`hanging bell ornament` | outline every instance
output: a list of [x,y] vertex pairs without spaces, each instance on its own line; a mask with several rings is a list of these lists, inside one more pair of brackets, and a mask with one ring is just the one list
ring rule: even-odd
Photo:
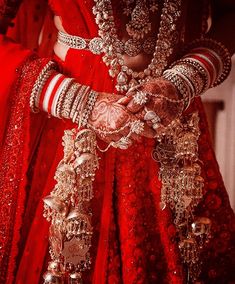
[[66,216],[68,212],[68,208],[66,204],[57,197],[55,196],[50,195],[48,196],[47,196],[43,199],[44,203],[45,204],[53,210],[54,210],[64,216]]
[[60,262],[56,261],[53,261],[49,262],[48,266],[48,270],[50,271],[57,272],[61,272],[61,266]]
[[44,284],[62,284],[64,283],[62,271],[61,273],[61,266],[60,262],[56,261],[50,261],[48,265],[48,270],[43,276],[44,280]]
[[71,274],[70,273],[69,280],[69,284],[82,284],[81,273],[75,272]]
[[64,284],[64,282],[62,274],[59,272],[51,271],[47,271],[43,276],[44,280],[44,284]]
[[200,217],[196,219],[194,223],[192,223],[191,228],[192,226],[192,231],[194,235],[199,236],[204,234],[208,236],[209,234],[210,236],[211,224],[211,220],[208,218],[204,217]]

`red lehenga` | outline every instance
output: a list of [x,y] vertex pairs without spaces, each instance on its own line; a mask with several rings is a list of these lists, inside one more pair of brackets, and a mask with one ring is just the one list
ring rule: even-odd
[[[35,66],[29,79],[24,77],[24,64],[35,56],[30,52],[11,42],[1,38],[0,58],[1,62],[0,74],[1,82],[0,88],[1,132],[1,156],[0,179],[1,194],[0,203],[0,283],[41,283],[48,259],[48,224],[43,217],[43,209],[42,198],[48,194],[55,184],[54,177],[55,169],[62,156],[61,138],[64,130],[72,128],[72,123],[48,117],[44,114],[30,114],[28,102],[31,88],[41,66]],[[170,210],[166,209],[162,211],[159,207],[161,186],[158,176],[158,165],[151,157],[154,144],[154,140],[142,139],[126,151],[111,149],[105,154],[100,154],[100,167],[96,175],[95,188],[95,197],[92,202],[94,231],[92,253],[92,270],[86,273],[84,283],[111,283],[187,283],[176,241],[176,232]],[[200,118],[199,156],[203,164],[203,176],[205,180],[205,192],[204,197],[197,210],[197,215],[209,217],[213,223],[212,228],[213,237],[206,246],[201,257],[203,263],[201,277],[202,283],[235,283],[235,220],[211,145],[206,120],[201,102],[197,98],[188,112],[198,110]],[[100,56],[94,55],[87,51],[70,50],[64,63],[59,61],[62,72],[77,79],[80,83],[88,85],[98,91],[114,92],[114,83],[108,75],[108,71]],[[91,38],[97,36],[97,29],[92,12],[93,1],[65,0],[61,1],[50,1],[53,12],[62,17],[64,28],[68,33],[86,38]],[[22,10],[18,20],[21,42],[27,43],[28,27],[26,28],[28,20],[37,27],[34,21],[36,16],[43,12],[46,16],[44,20],[44,38],[38,53],[43,56],[47,55],[50,44],[53,39],[53,30],[50,13],[46,13],[46,6],[39,1],[24,1],[29,13],[25,19]],[[187,33],[196,37],[199,29],[195,23],[194,33],[186,29]]]

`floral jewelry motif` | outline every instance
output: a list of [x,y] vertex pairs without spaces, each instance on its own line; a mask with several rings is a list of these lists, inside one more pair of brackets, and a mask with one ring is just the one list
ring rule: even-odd
[[119,41],[114,21],[112,6],[111,0],[95,0],[95,4],[93,8],[93,12],[96,17],[96,22],[99,28],[99,35],[102,39],[104,44],[103,47],[104,54],[103,59],[104,63],[110,68],[109,73],[112,78],[116,77],[117,79],[116,89],[121,92],[127,92],[128,89],[139,84],[147,81],[152,78],[156,78],[162,75],[162,73],[166,67],[170,56],[172,54],[174,45],[178,42],[179,38],[178,29],[179,19],[181,15],[181,8],[182,0],[165,0],[163,6],[161,16],[159,32],[157,37],[155,49],[151,62],[146,69],[140,72],[135,72],[124,64],[124,60],[122,52],[119,47]]
[[148,96],[146,92],[140,91],[138,91],[133,97],[134,104],[135,103],[139,105],[143,105],[146,104],[148,100]]
[[115,148],[118,148],[124,150],[128,149],[128,147],[132,145],[132,142],[130,138],[128,137],[121,137],[123,138],[119,138],[121,139],[115,142],[111,142],[110,144]]
[[162,136],[158,137],[156,147],[153,153],[153,158],[160,163],[159,177],[162,182],[161,197],[161,201],[160,206],[163,211],[168,205],[174,213],[174,222],[179,236],[178,246],[180,250],[183,261],[187,266],[188,272],[188,279],[194,282],[198,279],[201,270],[200,265],[200,260],[199,256],[204,244],[210,239],[211,220],[205,217],[195,218],[194,211],[201,200],[203,196],[203,191],[204,181],[201,175],[201,168],[198,153],[198,146],[197,142],[200,134],[199,125],[199,118],[197,113],[193,113],[190,117],[175,120],[167,127],[165,132]]
[[[120,140],[114,142],[114,141],[109,144],[109,145],[114,147],[115,148],[126,149],[130,146],[132,145],[131,135],[134,133],[138,135],[139,135],[143,132],[144,128],[144,124],[142,121],[138,120],[137,120],[130,123],[130,130],[127,136],[123,136]],[[108,146],[107,150],[109,148]]]
[[145,1],[139,0],[137,0],[136,6],[133,10],[131,14],[131,20],[126,26],[126,30],[131,37],[135,39],[137,39],[144,38],[145,34],[147,34],[151,31],[151,27],[149,11],[148,7],[146,5],[146,0]]
[[51,224],[49,233],[51,261],[48,266],[48,270],[44,275],[44,283],[50,284],[55,283],[81,283],[82,271],[90,268],[91,261],[89,250],[91,246],[92,231],[91,218],[89,203],[93,197],[93,183],[96,169],[98,168],[98,158],[96,154],[96,138],[93,131],[86,129],[80,131],[76,129],[66,130],[63,139],[64,153],[64,157],[58,166],[55,175],[56,184],[50,195],[44,198],[44,216]]
[[133,133],[137,134],[137,135],[141,134],[144,130],[144,123],[142,122],[143,121],[138,120],[134,121],[131,123],[130,132]]

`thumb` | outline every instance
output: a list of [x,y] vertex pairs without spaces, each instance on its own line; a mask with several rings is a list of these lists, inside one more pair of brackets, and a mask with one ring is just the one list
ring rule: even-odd
[[119,104],[125,106],[133,99],[130,97],[125,96],[121,98],[116,102]]

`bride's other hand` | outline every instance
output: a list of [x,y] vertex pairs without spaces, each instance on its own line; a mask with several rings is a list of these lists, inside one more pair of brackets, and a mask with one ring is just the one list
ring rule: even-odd
[[128,110],[134,114],[139,118],[147,122],[149,126],[153,127],[154,125],[154,129],[157,133],[164,125],[164,127],[168,125],[175,119],[181,115],[184,107],[184,103],[183,103],[177,90],[174,85],[170,82],[162,78],[160,78],[155,80],[148,82],[128,92],[128,100],[124,102],[124,104]]
[[[114,94],[100,93],[88,121],[88,125],[92,128],[101,139],[108,143],[115,141],[119,141],[122,137],[127,136],[130,132],[131,123],[140,120],[132,113],[122,104],[125,99],[123,96]],[[154,137],[155,133],[146,123],[142,122],[143,126],[143,131],[139,135],[135,134],[136,133],[131,134],[131,139],[138,139],[138,135],[143,136],[150,138]]]

